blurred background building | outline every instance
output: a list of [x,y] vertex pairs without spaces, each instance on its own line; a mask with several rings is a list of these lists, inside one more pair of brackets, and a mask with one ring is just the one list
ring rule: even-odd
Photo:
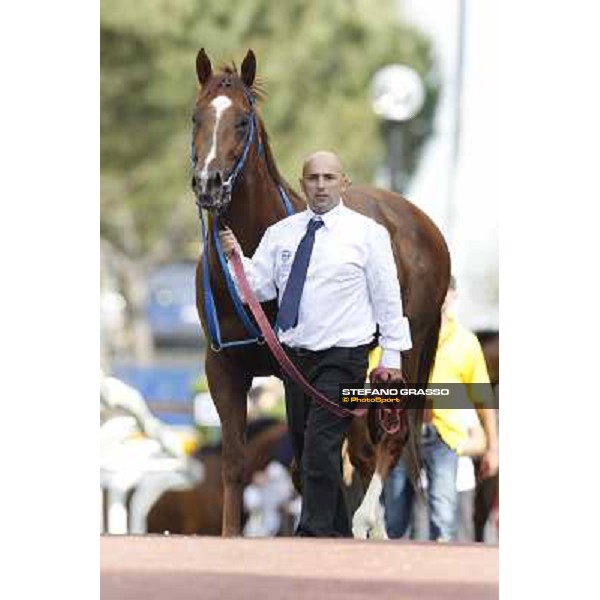
[[415,173],[404,190],[406,197],[423,209],[440,227],[450,246],[454,273],[459,283],[460,292],[457,309],[462,321],[476,331],[499,331],[498,305],[499,301],[498,240],[496,133],[497,109],[491,82],[496,75],[495,55],[491,45],[493,24],[484,3],[467,0],[401,0],[397,3],[405,17],[431,38],[434,50],[436,75],[440,88],[433,129]]

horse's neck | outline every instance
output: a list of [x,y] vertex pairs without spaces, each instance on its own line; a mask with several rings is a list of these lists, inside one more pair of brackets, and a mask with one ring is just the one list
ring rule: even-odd
[[259,243],[266,229],[271,225],[287,215],[284,203],[279,191],[278,182],[274,180],[263,157],[258,157],[253,151],[237,183],[234,191],[230,207],[224,216],[226,222],[231,228],[238,239],[246,255],[250,255]]

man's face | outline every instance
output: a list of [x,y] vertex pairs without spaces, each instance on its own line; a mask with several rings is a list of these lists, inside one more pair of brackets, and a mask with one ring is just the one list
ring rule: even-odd
[[334,208],[340,201],[342,192],[347,185],[339,161],[335,155],[323,154],[318,154],[308,159],[304,165],[302,178],[300,184],[310,207],[316,214],[322,214]]

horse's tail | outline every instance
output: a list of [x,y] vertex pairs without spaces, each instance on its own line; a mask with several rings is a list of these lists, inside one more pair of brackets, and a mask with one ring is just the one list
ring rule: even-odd
[[[423,492],[420,475],[423,463],[422,456],[422,427],[426,405],[425,396],[419,396],[415,406],[410,408],[406,411],[407,435],[404,452],[410,480],[419,495],[423,497]],[[438,317],[431,326],[425,338],[417,364],[417,383],[424,385],[428,383],[434,363],[437,350],[441,321],[441,311]]]
[[418,362],[417,375],[417,380],[419,384],[428,384],[434,364],[437,350],[442,317],[441,310],[436,319],[432,324],[427,335],[421,351],[421,355]]

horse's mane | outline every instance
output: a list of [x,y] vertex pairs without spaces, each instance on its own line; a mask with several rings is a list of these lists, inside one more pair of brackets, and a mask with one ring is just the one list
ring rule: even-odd
[[284,179],[277,167],[270,147],[268,135],[263,123],[261,117],[257,115],[261,138],[263,144],[265,160],[269,172],[274,181],[286,188],[287,193],[294,191]]

